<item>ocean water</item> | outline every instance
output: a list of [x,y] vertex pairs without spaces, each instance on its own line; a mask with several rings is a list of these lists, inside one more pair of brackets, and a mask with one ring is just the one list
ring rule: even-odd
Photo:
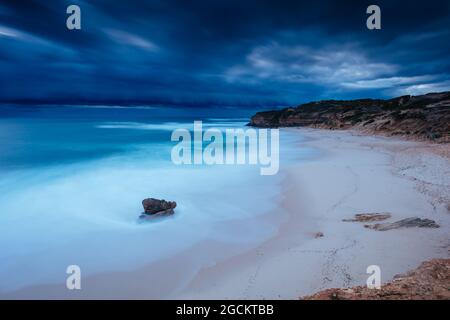
[[[212,166],[174,165],[170,159],[171,149],[176,143],[169,139],[174,128],[192,129],[194,120],[203,120],[206,127],[230,128],[244,127],[253,110],[220,108],[200,109],[182,109],[163,107],[35,107],[0,106],[0,293],[38,284],[65,282],[67,265],[81,266],[83,276],[101,272],[133,270],[157,260],[167,258],[202,241],[214,241],[236,245],[245,249],[256,245],[274,234],[278,226],[265,223],[239,224],[240,220],[249,219],[267,213],[275,207],[281,191],[279,185],[281,174],[273,176],[260,176],[259,166],[243,165],[239,166],[219,165]],[[142,211],[141,201],[148,196],[177,201],[176,214],[170,217],[144,222],[138,218]],[[283,149],[281,161],[290,161],[283,154],[292,154]],[[223,227],[234,220],[238,228]],[[281,141],[295,139],[283,134]],[[200,266],[211,261],[199,261]]]

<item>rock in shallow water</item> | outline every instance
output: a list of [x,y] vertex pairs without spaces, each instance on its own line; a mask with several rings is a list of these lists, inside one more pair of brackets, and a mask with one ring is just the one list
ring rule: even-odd
[[152,198],[148,198],[143,200],[142,203],[144,210],[145,214],[150,215],[158,214],[162,214],[166,215],[173,214],[173,209],[177,206],[176,202],[172,201],[159,200],[159,199]]

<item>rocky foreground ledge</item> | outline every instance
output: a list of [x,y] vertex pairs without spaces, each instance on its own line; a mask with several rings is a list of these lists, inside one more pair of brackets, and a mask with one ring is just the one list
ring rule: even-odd
[[251,119],[249,126],[268,128],[291,127],[310,127],[328,129],[358,129],[368,132],[389,135],[397,135],[410,136],[421,139],[432,140],[438,142],[450,142],[450,92],[442,92],[416,96],[403,96],[387,100],[375,99],[345,100],[330,100],[306,103],[292,108],[287,108],[280,110],[261,112],[256,113]]
[[405,274],[396,276],[392,281],[382,285],[380,289],[370,289],[365,286],[361,286],[344,289],[330,289],[322,291],[310,296],[303,297],[302,299],[309,300],[435,300],[450,300],[450,259],[435,259],[423,263],[416,269]]

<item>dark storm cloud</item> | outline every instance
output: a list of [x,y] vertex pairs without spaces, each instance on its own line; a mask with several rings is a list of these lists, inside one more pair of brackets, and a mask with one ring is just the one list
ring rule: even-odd
[[[366,8],[372,2],[358,1],[187,1],[183,0],[147,1],[20,1],[2,0],[0,4],[0,100],[35,100],[78,103],[174,103],[182,105],[227,104],[293,104],[307,100],[327,98],[349,98],[367,96],[387,96],[448,90],[450,86],[450,24],[449,1],[377,1],[382,11],[382,30],[370,31],[366,28]],[[78,4],[82,11],[82,31],[70,31],[65,27],[66,9],[69,4]]]

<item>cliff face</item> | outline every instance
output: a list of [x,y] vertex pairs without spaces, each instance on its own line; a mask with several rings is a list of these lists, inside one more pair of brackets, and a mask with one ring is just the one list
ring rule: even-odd
[[450,142],[450,91],[441,93],[433,93],[417,96],[404,96],[386,100],[376,99],[344,100],[330,100],[307,103],[296,107],[273,111],[260,112],[251,117],[250,126],[267,128],[290,127],[309,127],[331,129],[358,129],[370,132],[392,135],[405,135],[442,142]]

